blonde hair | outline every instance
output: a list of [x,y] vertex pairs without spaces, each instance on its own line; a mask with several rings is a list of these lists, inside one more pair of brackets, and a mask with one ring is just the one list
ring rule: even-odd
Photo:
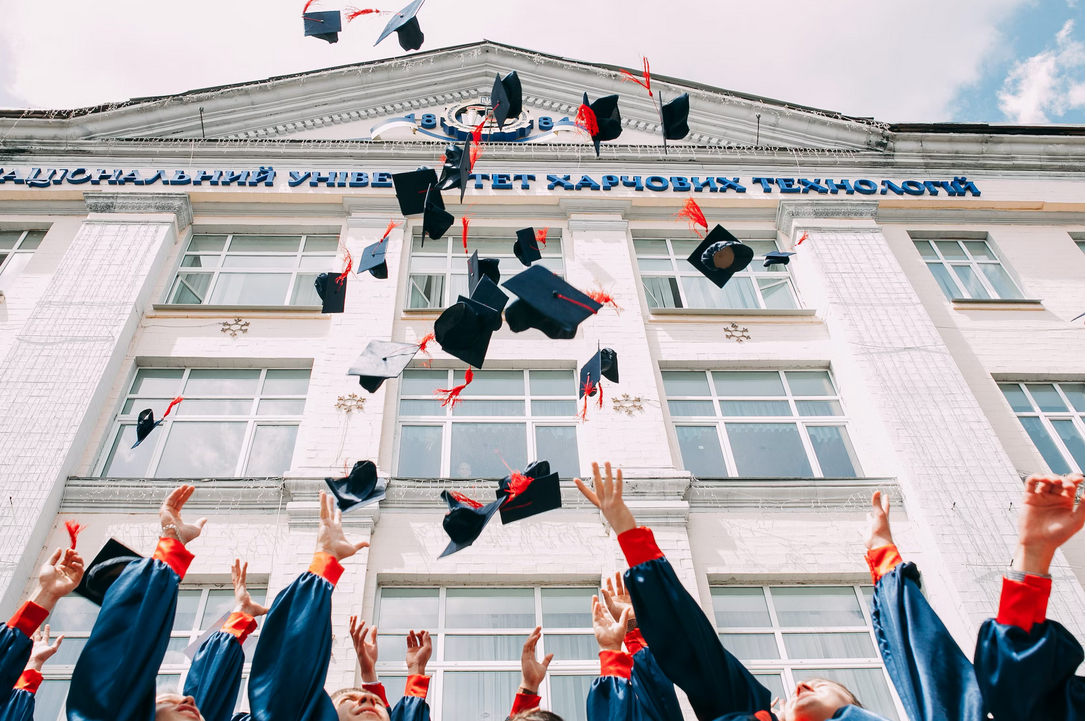
[[843,692],[848,698],[851,705],[858,707],[862,709],[866,708],[860,700],[855,695],[852,691],[842,684],[836,681],[822,677],[811,677],[804,682],[816,681],[834,686]]

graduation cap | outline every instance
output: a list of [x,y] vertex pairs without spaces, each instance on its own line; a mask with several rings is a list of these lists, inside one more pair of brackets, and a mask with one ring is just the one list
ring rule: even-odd
[[596,395],[602,377],[612,382],[619,383],[619,377],[616,352],[609,348],[602,348],[581,368],[578,378],[579,392],[579,399],[586,395],[592,397]]
[[486,258],[479,258],[478,251],[474,251],[472,255],[468,260],[469,282],[469,291],[470,295],[474,292],[477,285],[482,278],[489,278],[496,286],[500,281],[501,276],[499,268],[500,259]]
[[359,376],[359,384],[370,393],[374,393],[386,379],[398,377],[411,361],[420,349],[419,344],[387,341],[371,340],[346,374]]
[[509,298],[490,277],[483,277],[477,284],[469,299],[459,296],[458,301],[466,303],[473,307],[483,317],[490,320],[490,327],[492,331],[500,330],[502,323],[502,311],[505,307]]
[[516,71],[511,71],[505,78],[501,78],[497,72],[489,101],[493,109],[494,118],[500,132],[509,118],[517,119],[522,110],[522,90],[520,81]]
[[[391,175],[401,212],[405,216],[417,215],[423,213],[428,196],[428,188],[438,185],[437,173],[431,168],[424,167],[413,171]],[[440,207],[444,208],[440,193],[434,203],[439,203]]]
[[328,273],[322,273],[317,276],[314,283],[316,291],[322,301],[322,313],[344,313],[347,283],[345,275],[336,275]]
[[143,557],[111,537],[106,543],[86,569],[82,578],[75,592],[97,605],[102,606],[105,594],[129,564],[142,559]]
[[456,188],[461,189],[460,201],[463,205],[464,195],[471,175],[471,148],[472,138],[470,134],[465,140],[463,146],[459,147],[452,144],[448,145],[445,151],[445,158],[440,179],[437,186],[439,190],[446,190]]
[[338,42],[338,34],[341,30],[341,13],[337,11],[329,11],[309,12],[303,11],[304,35],[308,37],[312,36],[326,41],[331,44]]
[[490,504],[484,505],[457,492],[442,491],[441,497],[447,502],[449,510],[443,519],[443,528],[450,538],[450,543],[440,555],[440,558],[453,554],[473,544],[507,497],[502,493],[499,498]]
[[717,287],[722,288],[735,273],[747,267],[753,257],[754,253],[750,247],[743,244],[718,223],[707,235],[688,258],[689,262],[714,283]]
[[425,0],[415,0],[394,15],[380,35],[375,43],[375,47],[392,33],[397,33],[400,46],[406,51],[418,50],[425,39],[416,16]]
[[425,194],[422,227],[424,239],[428,235],[434,240],[439,240],[452,225],[454,221],[454,216],[445,210],[444,202],[439,191],[436,186],[431,186]]
[[667,149],[667,140],[680,140],[686,137],[690,131],[688,123],[689,109],[689,94],[685,93],[664,104],[663,99],[663,94],[658,91],[658,98],[660,102],[661,126],[665,149]]
[[502,523],[506,524],[561,507],[561,494],[558,473],[551,473],[549,463],[545,461],[537,461],[529,465],[523,474],[513,473],[501,481],[496,495],[503,501],[500,511]]
[[359,507],[377,502],[384,498],[386,484],[378,478],[376,465],[372,461],[364,460],[355,463],[351,471],[346,477],[338,479],[326,477],[325,481],[330,491],[335,497],[340,511],[346,513]]
[[386,259],[387,244],[384,239],[365,248],[362,253],[357,269],[357,274],[368,270],[372,276],[378,279],[387,279],[388,275],[388,270]]
[[506,309],[505,316],[511,330],[516,333],[530,328],[537,328],[553,339],[569,339],[574,337],[578,325],[592,315],[598,312],[602,304],[568,284],[564,280],[542,266],[533,265],[501,285],[519,297]]
[[525,228],[517,231],[517,237],[514,247],[514,254],[525,267],[529,266],[535,261],[542,258],[536,236],[533,228]]
[[435,322],[434,329],[435,339],[444,351],[472,366],[482,368],[493,331],[496,315],[501,316],[500,312],[477,301],[472,302],[460,295],[458,302],[448,307]]
[[790,261],[790,256],[795,255],[795,252],[781,251],[773,251],[765,255],[764,267],[769,267],[776,264],[788,265]]
[[180,396],[174,398],[168,406],[162,417],[158,422],[154,421],[153,409],[146,409],[141,411],[138,416],[136,428],[137,438],[136,442],[130,447],[133,449],[139,445],[154,429],[162,424],[173,408],[184,399]]
[[[621,119],[618,107],[619,95],[603,96],[590,104],[587,93],[583,93],[582,107],[578,109],[577,119],[583,123],[593,142],[597,157],[599,157],[599,148],[601,142],[613,140],[619,137],[622,132]],[[588,113],[581,108],[588,108]]]

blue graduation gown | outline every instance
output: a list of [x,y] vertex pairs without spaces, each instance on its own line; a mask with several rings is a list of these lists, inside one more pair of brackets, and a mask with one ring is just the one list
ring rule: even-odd
[[35,706],[35,697],[33,693],[25,689],[15,689],[0,709],[0,721],[33,721]]
[[601,676],[594,680],[591,686],[586,701],[587,721],[635,721],[637,701],[634,694],[630,679],[616,676]]
[[[183,695],[192,696],[205,721],[229,721],[236,705],[241,684],[241,676],[244,663],[244,652],[242,644],[246,635],[257,627],[255,622],[248,614],[234,613],[223,627],[207,638],[197,651],[185,682]],[[223,629],[233,628],[234,632]]]
[[[663,672],[648,646],[645,645],[633,652],[633,664],[631,676],[631,686],[635,699],[634,712],[635,721],[682,721],[682,711],[672,682]],[[627,642],[628,651],[632,650],[630,641],[635,632],[627,635]]]
[[30,637],[48,615],[48,611],[32,602],[25,602],[8,622],[0,627],[0,709],[8,701],[29,660],[33,647],[33,643]]
[[389,707],[385,690],[382,683],[363,684],[364,689],[380,696],[385,704],[390,716],[390,721],[429,721],[430,715],[429,706],[425,700],[429,685],[429,677],[418,675],[409,675],[406,681],[404,694],[394,707]]

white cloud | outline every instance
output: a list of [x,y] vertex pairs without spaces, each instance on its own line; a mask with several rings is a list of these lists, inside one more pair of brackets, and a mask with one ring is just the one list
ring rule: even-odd
[[1084,43],[1073,39],[1074,21],[1069,19],[1055,36],[1056,46],[1013,65],[998,94],[999,107],[1008,119],[1020,124],[1047,123],[1054,116],[1059,117],[1069,110],[1084,105],[1084,85],[1083,81],[1084,55]]

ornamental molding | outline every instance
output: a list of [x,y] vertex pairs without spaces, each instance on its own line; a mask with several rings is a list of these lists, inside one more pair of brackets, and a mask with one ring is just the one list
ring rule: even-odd
[[895,478],[814,478],[810,479],[740,478],[717,479],[694,479],[687,496],[692,512],[711,512],[715,510],[813,511],[830,512],[865,512],[870,509],[872,490],[881,490],[889,497],[893,510],[905,511],[902,491]]
[[878,200],[803,200],[779,200],[776,223],[777,230],[790,238],[798,221],[835,219],[850,220],[875,220],[879,204]]
[[88,213],[136,214],[148,214],[169,213],[174,214],[179,232],[190,226],[193,221],[193,212],[188,193],[132,192],[118,193],[84,192],[84,199]]
[[154,513],[172,490],[182,484],[193,484],[197,489],[185,508],[203,513],[220,512],[233,514],[250,512],[261,513],[275,512],[292,498],[282,478],[198,479],[128,478],[124,479],[68,477],[59,511],[67,513]]

